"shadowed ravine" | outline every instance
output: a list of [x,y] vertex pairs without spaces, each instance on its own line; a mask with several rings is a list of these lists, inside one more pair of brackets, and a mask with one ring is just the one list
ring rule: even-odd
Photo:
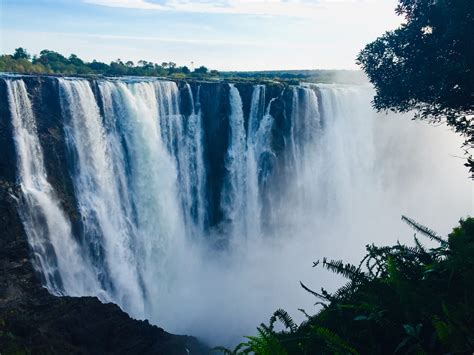
[[298,289],[298,282],[336,287],[340,281],[311,270],[311,261],[327,255],[357,261],[366,243],[395,241],[405,235],[398,217],[405,213],[443,233],[471,210],[472,184],[463,168],[458,138],[446,129],[429,127],[404,117],[388,120],[371,109],[372,90],[369,86],[329,85],[263,85],[126,79],[85,79],[32,76],[0,78],[0,141],[2,156],[0,179],[5,197],[0,228],[10,230],[3,239],[10,247],[28,240],[31,262],[45,288],[55,296],[96,296],[103,302],[113,302],[135,319],[146,320],[174,333],[195,335],[213,344],[232,344],[281,306],[290,311],[310,306],[313,300]]

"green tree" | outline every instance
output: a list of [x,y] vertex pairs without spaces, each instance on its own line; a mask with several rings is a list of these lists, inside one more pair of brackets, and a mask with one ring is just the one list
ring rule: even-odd
[[14,53],[13,55],[13,59],[17,60],[20,59],[24,59],[29,60],[31,57],[29,53],[24,48],[20,47],[18,48],[16,48]]
[[[30,56],[24,48],[17,48],[14,54],[10,55],[0,55],[0,72],[27,73],[42,73],[72,75],[89,75],[93,74],[119,76],[129,75],[136,76],[166,76],[178,79],[183,79],[191,74],[188,67],[178,67],[176,63],[172,62],[165,62],[161,65],[143,60],[139,60],[136,66],[133,61],[124,61],[118,59],[110,63],[110,65],[94,60],[91,62],[86,62],[73,53],[68,58],[57,52],[49,50],[42,50],[39,55],[35,55],[30,61]],[[202,67],[197,70],[200,75],[208,73],[208,68]],[[217,75],[217,72],[213,71],[211,75]]]
[[[399,112],[417,110],[419,118],[437,121],[446,121],[448,125],[466,137],[466,146],[469,150],[474,144],[474,126],[471,121],[474,110],[474,0],[400,0],[395,12],[405,18],[405,22],[400,28],[385,34],[366,46],[360,53],[357,59],[376,89],[374,107],[380,110],[388,109]],[[474,174],[474,163],[471,158],[468,163]]]
[[84,63],[77,55],[73,54],[71,54],[68,59],[70,63],[74,65],[75,66],[83,66],[84,64]]
[[208,72],[208,68],[204,66],[200,66],[200,67],[195,69],[194,72],[194,73],[199,74],[207,74]]

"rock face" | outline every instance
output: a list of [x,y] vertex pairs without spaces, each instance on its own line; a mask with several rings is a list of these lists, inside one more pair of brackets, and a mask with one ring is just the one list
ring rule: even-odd
[[[17,209],[17,198],[20,194],[16,178],[16,164],[5,82],[0,79],[0,264],[0,354],[32,353],[37,354],[105,354],[109,353],[144,354],[208,354],[208,349],[193,337],[173,335],[145,321],[133,320],[115,304],[104,304],[94,297],[73,298],[69,297],[55,297],[42,287],[41,282],[31,263],[30,250]],[[31,96],[39,110],[47,110],[49,120],[41,122],[38,126],[38,131],[44,147],[48,174],[61,193],[61,200],[69,215],[74,216],[72,194],[67,192],[73,189],[68,177],[57,168],[64,160],[64,152],[60,148],[63,144],[55,144],[64,138],[58,128],[58,120],[60,116],[59,105],[54,97],[46,97],[54,92],[54,81],[47,78],[30,77],[26,79],[29,87],[38,93]]]
[[[146,321],[133,320],[117,306],[113,304],[103,304],[98,299],[90,297],[77,298],[52,296],[40,285],[29,262],[28,245],[22,237],[5,243],[3,237],[0,250],[0,350],[2,354],[18,353],[65,354],[69,353],[86,354],[184,354],[207,354],[206,346],[201,345],[194,337],[172,335]],[[5,191],[1,191],[3,197]]]

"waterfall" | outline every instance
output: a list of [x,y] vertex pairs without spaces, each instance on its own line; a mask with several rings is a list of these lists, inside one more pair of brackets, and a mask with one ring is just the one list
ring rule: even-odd
[[93,261],[98,269],[98,273],[105,288],[112,294],[112,298],[136,316],[143,317],[143,296],[140,289],[137,268],[137,262],[132,250],[133,246],[133,230],[130,225],[130,219],[123,207],[120,191],[120,175],[115,174],[112,154],[108,145],[107,136],[94,95],[88,81],[84,80],[75,80],[59,79],[61,103],[64,112],[66,140],[74,158],[74,185],[84,228],[84,233],[93,251]]
[[268,172],[267,168],[268,160],[275,157],[271,147],[271,131],[273,124],[273,118],[270,114],[270,109],[275,98],[271,99],[265,110],[265,85],[254,85],[250,106],[249,118],[246,133],[244,122],[244,117],[240,95],[235,85],[230,85],[229,99],[231,110],[229,119],[230,125],[230,141],[226,159],[227,179],[222,193],[223,199],[222,207],[227,218],[231,221],[232,233],[238,237],[255,239],[261,237],[261,225],[262,199],[260,186],[265,183],[265,177]]
[[301,185],[300,177],[304,164],[308,147],[314,147],[315,139],[318,139],[318,132],[321,126],[321,114],[317,97],[314,88],[302,86],[303,87],[293,87],[292,94],[293,99],[292,104],[291,118],[290,147],[288,154],[292,156],[292,161],[287,164],[288,168],[294,170],[296,177],[296,184]]
[[179,127],[181,117],[178,112],[177,103],[173,93],[175,89],[174,83],[164,82],[139,82],[123,83],[100,82],[99,87],[102,97],[109,97],[104,106],[106,116],[115,117],[122,135],[122,150],[126,152],[127,160],[130,199],[135,213],[134,224],[135,235],[133,249],[142,286],[144,291],[146,314],[157,312],[155,308],[165,283],[166,275],[165,271],[168,258],[172,257],[173,246],[178,245],[184,234],[183,212],[180,205],[177,182],[178,176],[179,156],[172,157],[174,141],[168,130]]
[[246,236],[255,238],[261,236],[262,212],[262,195],[261,187],[265,185],[269,167],[272,159],[276,158],[271,147],[271,131],[274,120],[270,113],[271,106],[276,98],[271,98],[265,110],[265,86],[261,85],[256,85],[253,90],[247,135],[246,188],[245,210],[246,228]]
[[191,114],[187,117],[181,114],[179,106],[180,97],[177,85],[171,82],[156,82],[157,98],[161,104],[160,121],[162,129],[162,135],[169,152],[173,156],[177,166],[179,192],[188,233],[204,233],[206,219],[205,186],[206,176],[203,159],[202,128],[202,118],[199,97],[200,87],[197,88],[196,101],[194,98],[190,85],[186,83],[185,88],[191,107]]
[[18,165],[18,173],[22,196],[21,195],[19,209],[27,236],[34,256],[33,260],[35,267],[41,274],[46,287],[53,293],[59,295],[64,294],[76,296],[100,294],[98,283],[88,266],[85,258],[81,255],[80,246],[73,237],[70,223],[63,211],[53,188],[49,182],[45,168],[42,149],[39,141],[33,109],[23,80],[6,80]]
[[190,210],[199,231],[204,232],[207,222],[206,205],[206,174],[204,162],[202,120],[202,115],[200,99],[200,86],[197,87],[196,99],[194,99],[190,85],[186,83],[186,89],[189,95],[190,101],[192,104],[191,114],[187,120],[187,140],[185,146],[187,150],[187,163],[190,173],[190,190],[195,198],[189,200],[194,200],[190,205]]
[[[442,222],[441,228],[452,226],[470,207],[468,180],[448,156],[456,144],[425,132],[431,128],[400,120],[378,118],[369,104],[374,91],[368,86],[313,84],[290,86],[190,82],[121,78],[107,79],[51,78],[47,95],[29,96],[45,89],[46,85],[31,90],[25,78],[2,78],[6,83],[20,190],[18,208],[33,256],[33,262],[48,290],[57,295],[94,295],[105,301],[116,303],[133,317],[150,321],[174,332],[190,333],[223,343],[232,342],[229,335],[250,333],[255,325],[282,305],[312,307],[305,292],[297,293],[297,280],[336,283],[311,269],[311,261],[326,256],[341,258],[354,257],[368,243],[387,240],[407,234],[399,227],[398,217],[405,213],[427,224]],[[44,144],[60,146],[65,161],[58,172],[47,170],[49,162],[43,152]],[[49,99],[56,96],[50,105],[59,107],[51,115],[63,131],[65,140],[53,140],[43,127],[49,128]],[[73,192],[55,182],[57,172],[73,183]],[[431,164],[433,152],[438,152],[443,164]],[[426,203],[428,196],[444,202],[442,206]],[[447,193],[444,187],[447,181],[460,190]],[[448,216],[440,222],[434,215]],[[34,110],[38,101],[42,110]],[[296,286],[282,288],[282,283]]]
[[[318,163],[311,164],[323,172],[317,174],[318,178],[317,186],[325,187],[325,191],[318,193],[327,201],[326,213],[334,213],[353,205],[359,186],[364,186],[374,190],[381,181],[377,181],[377,177],[374,173],[374,163],[376,159],[374,143],[374,128],[373,121],[368,121],[366,117],[371,117],[372,110],[369,104],[360,104],[370,102],[372,91],[368,88],[359,88],[329,85],[319,85],[318,87],[321,97],[322,108],[320,116],[324,123],[324,127],[317,150],[317,156],[313,155],[312,160]],[[360,193],[370,196],[372,192],[368,190]]]
[[229,101],[230,107],[229,124],[230,128],[229,137],[229,146],[227,152],[225,164],[227,175],[223,188],[221,205],[225,215],[231,224],[233,234],[238,236],[244,234],[244,222],[242,219],[244,212],[246,177],[245,171],[246,157],[246,138],[242,102],[239,91],[233,84],[229,84]]

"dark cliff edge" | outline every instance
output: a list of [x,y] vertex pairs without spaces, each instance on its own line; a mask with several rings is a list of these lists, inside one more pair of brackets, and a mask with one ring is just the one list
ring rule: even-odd
[[[0,248],[0,353],[5,354],[31,353],[36,354],[165,354],[208,354],[208,349],[193,337],[173,335],[145,321],[133,320],[115,304],[103,304],[95,297],[54,297],[41,286],[29,262],[29,251],[27,243],[21,235],[10,235],[11,241],[4,237],[8,233],[2,232]],[[0,195],[3,202],[7,192],[2,184]],[[2,228],[5,220],[2,214]]]
[[[132,319],[116,305],[102,303],[95,297],[58,297],[51,295],[43,286],[31,263],[33,259],[17,209],[17,198],[20,194],[17,178],[15,152],[5,82],[0,77],[0,354],[162,354],[167,355],[208,354],[208,348],[193,337],[173,335],[156,326],[151,325],[146,321],[140,321]],[[60,109],[55,87],[56,83],[50,77],[24,77],[35,109],[39,116],[47,119],[38,121],[38,131],[45,157],[45,163],[49,178],[57,190],[64,209],[74,222],[78,217],[72,192],[72,184],[64,170],[57,167],[65,162],[65,153],[57,142],[64,139],[60,125]]]

